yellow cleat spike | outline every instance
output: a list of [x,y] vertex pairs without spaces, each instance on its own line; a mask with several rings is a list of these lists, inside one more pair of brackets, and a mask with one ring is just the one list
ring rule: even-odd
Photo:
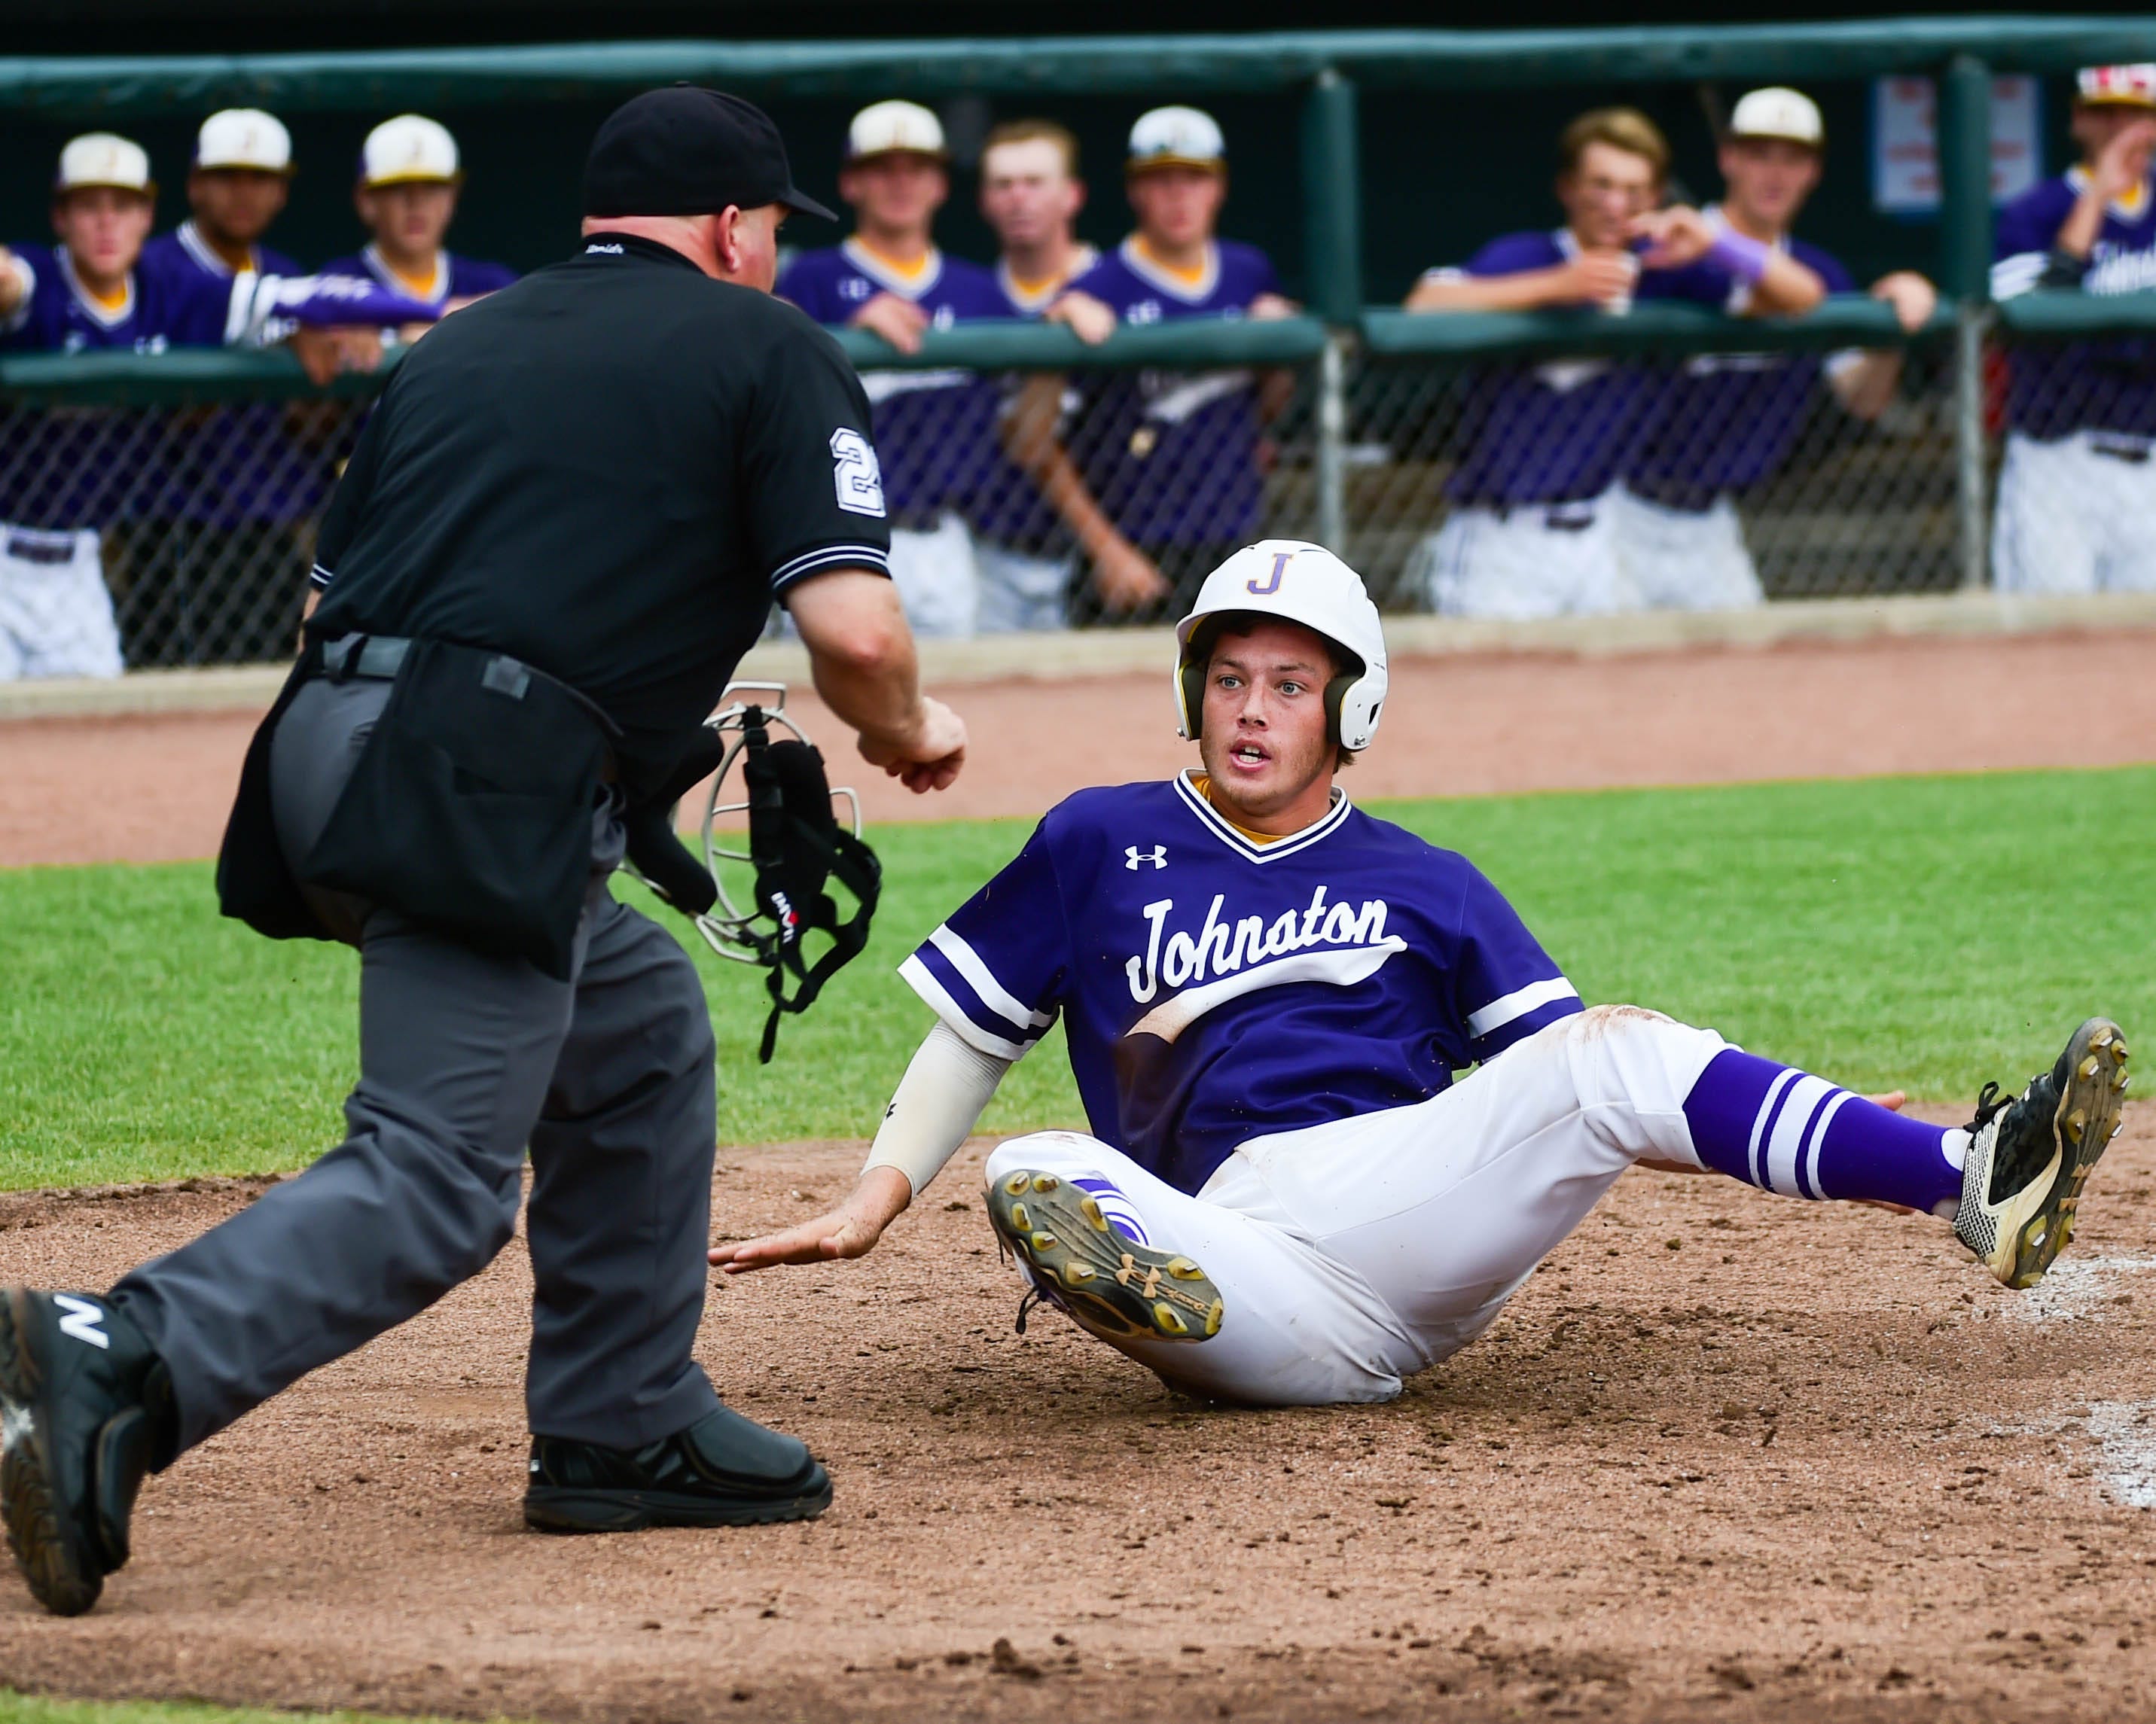
[[1155,1325],[1164,1333],[1178,1339],[1189,1334],[1189,1326],[1180,1313],[1164,1301],[1152,1306],[1152,1315]]
[[1045,1231],[1036,1231],[1030,1234],[1029,1242],[1033,1250],[1039,1252],[1045,1252],[1055,1249],[1059,1243],[1055,1235]]
[[1096,1200],[1090,1195],[1081,1200],[1079,1207],[1081,1213],[1089,1224],[1096,1231],[1105,1233],[1110,1231],[1109,1225]]
[[1207,1311],[1204,1332],[1206,1337],[1209,1338],[1218,1334],[1224,1317],[1224,1301],[1216,1299]]
[[1042,1173],[1034,1175],[1032,1180],[1033,1189],[1037,1193],[1044,1194],[1052,1193],[1059,1188],[1060,1182],[1056,1177],[1050,1174]]
[[1165,1266],[1167,1274],[1173,1278],[1181,1280],[1204,1279],[1204,1271],[1195,1262],[1186,1257],[1178,1256],[1170,1260]]
[[1073,1261],[1065,1265],[1062,1277],[1065,1285],[1075,1288],[1081,1286],[1095,1279],[1096,1272],[1091,1266],[1081,1262]]
[[2092,1051],[2084,1060],[2079,1068],[2078,1075],[2084,1079],[2092,1079],[2097,1075],[2100,1064],[2097,1055]]
[[2070,1142],[2076,1145],[2081,1143],[2085,1134],[2087,1122],[2086,1111],[2077,1108],[2069,1115],[2064,1123],[2066,1134]]
[[1010,1220],[1014,1228],[1020,1231],[1031,1231],[1032,1223],[1024,1205],[1015,1203],[1011,1206]]
[[1033,1176],[1022,1171],[1008,1177],[1004,1188],[1008,1193],[1014,1196],[1021,1195],[1029,1188]]

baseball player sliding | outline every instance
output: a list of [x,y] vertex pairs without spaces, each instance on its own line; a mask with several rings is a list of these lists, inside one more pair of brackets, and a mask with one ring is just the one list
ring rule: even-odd
[[1183,733],[1199,742],[1203,767],[1168,781],[1081,791],[1050,812],[1015,859],[931,935],[901,968],[938,1018],[896,1090],[857,1188],[839,1209],[798,1228],[711,1252],[729,1272],[863,1255],[962,1143],[1003,1075],[1061,1014],[1091,1132],[1041,1131],[1002,1143],[986,1164],[989,1217],[1038,1296],[1181,1390],[1268,1405],[1378,1400],[1481,1334],[1537,1265],[1634,1162],[1727,1175],[1793,1198],[1878,1201],[1938,1214],[2005,1285],[2034,1285],[2069,1239],[2082,1184],[2118,1124],[2128,1049],[2116,1024],[2092,1017],[2017,1099],[1987,1085],[1967,1128],[1941,1130],[1653,1012],[1621,1004],[1589,1008],[1496,890],[1466,860],[1353,807],[1334,778],[1374,737],[1388,686],[1380,618],[1353,571],[1319,546],[1270,540],[1239,550],[1210,575],[1180,627],[1173,686]]

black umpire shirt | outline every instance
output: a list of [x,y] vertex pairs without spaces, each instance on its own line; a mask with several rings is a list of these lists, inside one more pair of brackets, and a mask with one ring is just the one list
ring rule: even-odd
[[512,654],[595,700],[623,728],[632,755],[701,722],[787,588],[818,572],[849,566],[886,572],[890,540],[865,395],[833,338],[794,307],[752,289],[712,280],[671,249],[627,233],[595,233],[578,257],[542,269],[446,319],[416,346],[390,380],[322,521],[314,579],[325,591],[310,630],[319,639],[358,633],[442,639]]

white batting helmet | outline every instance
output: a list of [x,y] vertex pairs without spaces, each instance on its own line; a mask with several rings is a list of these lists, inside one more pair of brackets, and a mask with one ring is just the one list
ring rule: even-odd
[[1292,622],[1319,634],[1337,649],[1347,662],[1324,691],[1332,741],[1352,752],[1366,748],[1373,738],[1389,682],[1381,620],[1359,575],[1331,552],[1313,542],[1268,539],[1236,551],[1206,578],[1191,612],[1178,624],[1178,658],[1174,685],[1181,736],[1195,741],[1201,726],[1205,666],[1213,631],[1204,629],[1206,618],[1230,613],[1250,613]]

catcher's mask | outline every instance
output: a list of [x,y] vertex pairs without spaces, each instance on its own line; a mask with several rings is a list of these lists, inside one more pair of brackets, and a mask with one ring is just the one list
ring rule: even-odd
[[[688,916],[718,956],[764,967],[773,1006],[760,1042],[759,1059],[769,1063],[783,1013],[805,1012],[832,976],[864,948],[880,892],[880,863],[860,835],[860,798],[851,788],[829,787],[820,754],[785,711],[783,683],[729,684],[716,711],[660,792],[628,815],[629,860],[644,883]],[[700,828],[701,859],[680,841],[675,827],[675,809],[680,798],[708,776],[711,785]],[[834,880],[853,898],[854,912],[843,921],[828,885]],[[807,936],[821,932],[831,943],[819,957],[808,957]],[[745,813],[748,820],[746,842],[725,823]],[[833,807],[842,798],[849,812],[842,825]]]

